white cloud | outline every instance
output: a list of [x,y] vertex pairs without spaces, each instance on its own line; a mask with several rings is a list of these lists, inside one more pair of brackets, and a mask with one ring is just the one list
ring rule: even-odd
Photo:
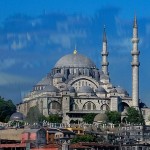
[[0,85],[5,85],[16,84],[31,83],[33,80],[29,78],[16,75],[6,73],[2,72],[0,72]]
[[7,58],[3,60],[0,60],[0,70],[12,67],[15,63],[16,65],[16,60],[12,58]]
[[110,39],[111,43],[110,42],[110,47],[111,47],[120,53],[129,53],[131,51],[132,47],[131,39],[129,38],[125,38],[113,39],[114,38]]
[[13,43],[11,45],[11,49],[16,50],[24,48],[26,46],[26,42],[24,41],[25,42],[18,41],[20,42],[13,41]]

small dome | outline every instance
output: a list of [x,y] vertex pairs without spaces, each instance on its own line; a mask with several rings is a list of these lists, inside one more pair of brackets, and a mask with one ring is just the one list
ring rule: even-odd
[[69,87],[70,94],[71,93],[75,93],[75,88],[73,87]]
[[107,93],[105,89],[101,87],[98,87],[95,91],[97,92],[95,93],[99,93],[106,94]]
[[104,114],[100,113],[102,114],[97,114],[94,119],[94,122],[106,122],[108,118],[106,114]]
[[69,74],[68,79],[70,79],[70,80],[74,78],[76,76],[72,74]]
[[56,68],[67,67],[81,67],[94,68],[96,67],[94,63],[88,58],[80,54],[76,53],[77,54],[69,54],[64,56],[58,60],[55,66]]
[[59,89],[52,85],[47,85],[43,90],[43,91],[50,92],[59,92]]
[[117,93],[122,94],[128,95],[127,91],[121,87],[119,85],[117,88],[116,86]]
[[44,77],[43,79],[36,84],[36,86],[41,85],[48,85],[52,83],[52,78],[48,77]]
[[83,86],[79,88],[78,93],[94,93],[93,89],[91,87],[87,86]]
[[64,77],[63,74],[59,73],[56,73],[54,76],[54,78],[63,78]]
[[110,90],[110,93],[117,93],[117,90],[114,88]]
[[68,87],[65,86],[62,90],[63,91],[69,91]]
[[25,118],[23,114],[19,112],[16,112],[12,114],[10,118],[10,121],[23,121]]

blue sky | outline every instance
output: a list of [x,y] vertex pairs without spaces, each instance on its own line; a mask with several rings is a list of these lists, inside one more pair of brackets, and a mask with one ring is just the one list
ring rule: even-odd
[[94,61],[98,68],[100,67],[101,57],[100,55],[103,26],[105,23],[107,33],[109,57],[109,69],[111,81],[115,86],[119,85],[128,90],[131,96],[131,55],[132,45],[131,41],[132,35],[132,28],[133,18],[135,14],[137,15],[139,28],[139,39],[140,37],[139,50],[141,51],[140,58],[141,65],[140,68],[140,97],[142,101],[149,105],[150,105],[150,68],[149,70],[150,62],[149,58],[150,54],[150,46],[149,42],[150,36],[150,1],[134,0],[88,0],[11,0],[1,0],[0,3],[0,95],[7,99],[12,99],[15,103],[19,103],[25,92],[32,90],[32,86],[36,83],[50,71],[60,57],[73,51],[75,43],[77,46],[78,52],[88,56]]

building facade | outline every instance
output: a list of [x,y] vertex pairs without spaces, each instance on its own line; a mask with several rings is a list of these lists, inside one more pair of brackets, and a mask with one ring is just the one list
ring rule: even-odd
[[[138,29],[136,16],[134,20],[133,31],[133,36],[132,40],[133,46],[133,50],[131,51],[132,57],[132,96],[130,97],[126,90],[119,86],[115,87],[113,85],[110,81],[110,78],[108,70],[108,66],[109,64],[108,59],[107,40],[106,33],[104,28],[101,54],[102,58],[101,66],[101,70],[97,68],[93,61],[86,57],[78,53],[76,49],[74,50],[73,54],[69,54],[64,56],[57,61],[54,67],[45,77],[34,86],[32,91],[27,94],[24,98],[22,103],[18,104],[17,109],[26,116],[30,108],[34,106],[38,106],[39,110],[43,115],[47,116],[51,114],[60,114],[63,118],[63,123],[68,123],[76,121],[81,122],[83,115],[90,113],[94,113],[96,114],[103,113],[108,110],[121,112],[123,117],[126,112],[127,108],[132,106],[138,109],[139,107],[139,66],[140,64],[138,59],[139,55],[138,46],[139,39],[138,38]],[[147,116],[149,109],[144,109],[145,116]]]

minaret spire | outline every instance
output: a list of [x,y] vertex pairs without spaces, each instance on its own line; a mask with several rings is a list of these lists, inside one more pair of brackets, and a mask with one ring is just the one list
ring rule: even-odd
[[107,40],[105,26],[104,24],[103,35],[102,49],[101,56],[102,54],[102,64],[101,62],[102,66],[102,70],[105,75],[109,75],[108,71],[108,67],[109,63],[107,60],[108,54],[109,54],[107,50]]
[[137,28],[137,19],[135,14],[134,19],[133,27],[136,28]]
[[134,17],[133,28],[133,39],[132,37],[133,48],[131,52],[132,56],[132,63],[131,61],[132,69],[132,97],[133,107],[138,108],[139,106],[139,65],[140,67],[139,57],[140,51],[138,49],[139,38],[138,37],[138,28],[136,16]]
[[107,43],[106,31],[105,30],[105,26],[104,24],[103,35],[103,42],[106,42]]
[[75,47],[73,53],[73,54],[77,54],[76,44],[75,43]]

